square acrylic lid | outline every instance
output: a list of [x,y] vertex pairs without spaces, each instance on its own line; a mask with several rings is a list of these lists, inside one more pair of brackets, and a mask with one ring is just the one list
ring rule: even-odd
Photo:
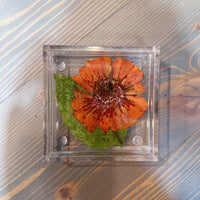
[[[145,48],[139,47],[135,48],[117,47],[99,47],[95,46],[91,47],[81,47],[55,46],[49,45],[44,47],[44,127],[44,159],[48,161],[51,160],[60,160],[78,162],[83,161],[89,162],[97,160],[103,160],[129,162],[151,161],[155,162],[158,161],[158,116],[159,94],[159,50],[155,47]],[[128,129],[125,139],[123,147],[115,146],[105,149],[93,149],[88,147],[73,135],[63,122],[62,116],[59,111],[55,91],[55,84],[54,74],[62,74],[60,75],[71,77],[76,74],[79,74],[79,68],[83,68],[85,60],[90,60],[97,57],[101,57],[104,56],[108,56],[113,60],[118,57],[126,59],[132,62],[132,64],[136,65],[144,72],[144,78],[141,82],[146,89],[146,92],[142,95],[148,102],[148,110],[146,110],[142,118],[138,119],[137,123]]]

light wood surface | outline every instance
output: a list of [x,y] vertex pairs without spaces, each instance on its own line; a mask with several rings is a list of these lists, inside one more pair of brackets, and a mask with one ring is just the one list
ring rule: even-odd
[[[200,200],[200,194],[200,58],[200,0],[159,0],[155,1],[147,0],[142,1],[94,0],[69,1],[35,0],[0,0],[0,139],[0,200],[51,200],[55,199],[94,200],[168,200]],[[43,143],[43,74],[42,70],[43,62],[42,48],[44,44],[82,45],[121,46],[160,46],[161,52],[161,60],[159,128],[159,141],[160,163],[153,165],[117,165],[108,166],[106,162],[100,161],[91,166],[77,163],[72,166],[60,162],[42,163]]]

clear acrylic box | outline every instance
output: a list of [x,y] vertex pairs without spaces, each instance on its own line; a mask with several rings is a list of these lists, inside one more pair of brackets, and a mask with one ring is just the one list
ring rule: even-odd
[[[101,47],[97,46],[85,47],[55,46],[51,45],[45,45],[43,51],[44,49],[44,151],[43,158],[47,161],[53,160],[54,161],[62,160],[68,162],[89,162],[103,160],[114,162],[158,162],[158,122],[159,88],[159,57],[160,53],[159,49],[154,46],[149,48],[145,48],[139,47],[135,48],[125,47]],[[106,149],[95,149],[87,147],[83,142],[73,136],[73,135],[64,124],[59,110],[55,93],[55,83],[54,74],[59,74],[71,77],[76,74],[79,74],[79,68],[83,68],[85,60],[90,60],[97,57],[101,57],[104,56],[108,56],[113,60],[118,57],[126,59],[137,65],[144,72],[144,78],[141,82],[146,89],[146,92],[141,95],[148,101],[148,108],[145,112],[142,118],[139,118],[136,124],[129,128],[125,138],[123,147],[117,146],[110,147]]]

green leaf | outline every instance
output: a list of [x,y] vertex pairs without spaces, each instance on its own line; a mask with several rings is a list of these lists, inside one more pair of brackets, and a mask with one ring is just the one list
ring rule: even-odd
[[79,138],[80,140],[86,144],[89,148],[104,149],[113,146],[117,145],[118,146],[122,146],[124,142],[125,134],[126,136],[127,129],[122,130],[118,130],[114,132],[110,129],[106,135],[99,127],[96,128],[94,132],[90,133],[85,129],[84,125],[77,120],[76,119],[73,115],[73,109],[71,105],[71,103],[74,98],[74,89],[76,88],[80,88],[80,86],[70,77],[63,76],[55,73],[54,77],[56,81],[56,94],[58,105],[59,110],[62,116],[64,124],[65,124],[75,137]]

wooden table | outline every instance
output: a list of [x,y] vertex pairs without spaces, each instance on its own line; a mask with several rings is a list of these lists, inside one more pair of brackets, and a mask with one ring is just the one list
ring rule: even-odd
[[[200,0],[159,0],[155,1],[147,0],[140,1],[94,0],[70,1],[59,0],[55,1],[29,0],[10,1],[2,0],[0,4],[0,84],[0,108],[1,112],[0,129],[0,153],[1,157],[0,170],[0,200],[45,200],[58,199],[93,200],[134,200],[143,199],[148,200],[152,199],[163,200],[167,199],[174,200],[196,200],[200,199],[200,88]],[[100,161],[92,166],[77,164],[73,167],[64,163],[54,162],[46,163],[42,162],[43,144],[43,74],[42,70],[43,64],[42,48],[44,44],[81,45],[121,46],[160,46],[161,54],[160,101],[160,115],[159,141],[160,163],[153,165],[146,164],[121,166],[115,165],[107,166],[105,162]]]

